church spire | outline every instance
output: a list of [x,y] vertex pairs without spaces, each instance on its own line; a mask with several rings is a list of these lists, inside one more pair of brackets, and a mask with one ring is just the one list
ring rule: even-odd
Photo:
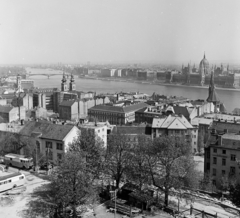
[[206,59],[205,52],[204,50],[204,59]]
[[211,72],[211,77],[209,87],[209,94],[207,100],[207,102],[211,102],[215,104],[220,102],[220,101],[215,90],[214,79],[214,71]]

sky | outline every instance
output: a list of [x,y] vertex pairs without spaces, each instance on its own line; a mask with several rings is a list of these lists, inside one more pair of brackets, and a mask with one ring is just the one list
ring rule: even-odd
[[27,64],[50,63],[96,63],[138,63],[142,62],[147,63],[199,63],[205,51],[206,57],[210,63],[240,62],[240,0],[234,0],[118,0],[0,0],[0,64]]

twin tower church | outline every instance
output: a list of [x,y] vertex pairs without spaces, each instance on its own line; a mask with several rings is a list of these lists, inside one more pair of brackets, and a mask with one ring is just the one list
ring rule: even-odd
[[61,86],[61,91],[66,91],[64,92],[69,91],[76,91],[76,87],[75,80],[73,74],[71,74],[69,86],[68,87],[66,76],[64,72],[63,74]]

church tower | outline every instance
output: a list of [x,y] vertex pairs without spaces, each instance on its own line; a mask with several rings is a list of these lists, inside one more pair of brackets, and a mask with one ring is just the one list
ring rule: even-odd
[[209,87],[209,92],[207,100],[207,102],[212,102],[214,104],[215,108],[215,110],[219,107],[220,103],[220,101],[215,89],[214,80],[214,71],[211,72],[211,77]]
[[73,74],[71,74],[71,76],[69,86],[69,91],[75,91],[76,90],[76,86]]
[[61,91],[68,91],[67,82],[65,75],[65,73],[63,73],[62,81],[61,86]]

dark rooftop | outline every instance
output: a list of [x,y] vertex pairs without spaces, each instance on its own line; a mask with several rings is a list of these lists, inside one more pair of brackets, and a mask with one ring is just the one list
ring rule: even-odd
[[42,133],[42,134],[41,138],[44,138],[49,139],[62,141],[70,131],[71,131],[74,126],[72,125],[62,125],[49,123],[38,121],[39,122],[33,121],[30,121],[26,122],[23,128],[20,132],[20,134],[24,135],[31,136],[31,134],[35,132]]

